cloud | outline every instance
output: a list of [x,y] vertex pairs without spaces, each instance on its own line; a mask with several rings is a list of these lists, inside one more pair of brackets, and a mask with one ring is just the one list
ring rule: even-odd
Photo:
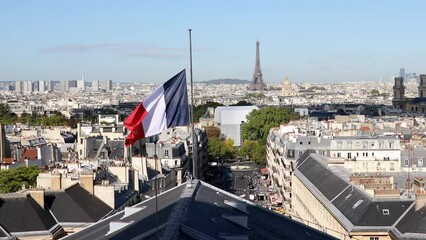
[[[152,46],[144,44],[126,43],[103,43],[101,44],[70,44],[60,45],[44,48],[39,49],[39,52],[47,54],[80,54],[94,52],[102,52],[111,53],[118,56],[125,57],[155,58],[186,58],[188,54],[188,48],[168,48]],[[193,51],[196,52],[205,52],[214,51],[214,48],[194,48]]]

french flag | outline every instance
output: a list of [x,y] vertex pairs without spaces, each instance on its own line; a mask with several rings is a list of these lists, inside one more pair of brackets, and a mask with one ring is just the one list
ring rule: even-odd
[[137,140],[159,134],[165,129],[176,126],[185,126],[190,124],[189,115],[189,110],[186,79],[185,69],[184,69],[146,97],[128,117],[124,122],[124,126],[131,131],[124,142],[126,146],[132,145]]

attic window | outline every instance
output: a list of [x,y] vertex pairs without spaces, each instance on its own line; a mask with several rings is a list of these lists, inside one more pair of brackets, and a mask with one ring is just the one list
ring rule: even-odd
[[389,215],[390,214],[389,209],[382,209],[383,216],[384,215]]
[[362,199],[360,200],[359,200],[354,204],[352,208],[354,209],[358,207],[363,201]]

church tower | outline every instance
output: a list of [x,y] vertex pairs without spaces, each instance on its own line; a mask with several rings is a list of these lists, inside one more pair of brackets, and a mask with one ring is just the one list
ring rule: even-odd
[[288,78],[288,76],[286,76],[283,83],[282,90],[282,96],[286,97],[294,95],[293,92],[293,90]]
[[256,41],[256,56],[255,69],[253,75],[252,81],[249,87],[249,90],[267,90],[266,85],[263,81],[263,77],[260,64],[259,44],[259,41]]
[[[395,77],[394,79],[393,96],[392,102],[394,107],[396,108],[405,109],[405,105],[406,101],[405,96],[405,89],[404,82],[403,84],[404,78],[402,77]],[[420,85],[419,87],[419,92],[420,90]]]
[[425,74],[421,74],[420,77],[420,82],[418,88],[418,97],[422,98],[426,98],[426,76]]

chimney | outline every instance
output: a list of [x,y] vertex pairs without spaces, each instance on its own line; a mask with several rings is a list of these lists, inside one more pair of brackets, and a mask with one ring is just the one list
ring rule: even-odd
[[61,173],[52,173],[51,178],[52,176],[52,190],[60,190],[62,189],[61,182]]
[[416,177],[415,176],[413,185],[414,191],[416,194],[418,190],[424,190],[424,184],[425,186],[423,178],[420,177]]
[[39,146],[35,149],[37,149],[37,159],[42,159],[42,154],[41,147]]
[[423,178],[417,177],[416,176],[414,180],[415,198],[415,211],[416,211],[424,207],[426,203],[426,192],[424,188],[424,185]]
[[83,174],[81,175],[80,176],[80,183],[83,188],[87,190],[90,194],[94,194],[94,185],[93,174]]
[[42,188],[38,188],[40,189],[32,189],[28,190],[29,195],[44,209],[44,189]]

